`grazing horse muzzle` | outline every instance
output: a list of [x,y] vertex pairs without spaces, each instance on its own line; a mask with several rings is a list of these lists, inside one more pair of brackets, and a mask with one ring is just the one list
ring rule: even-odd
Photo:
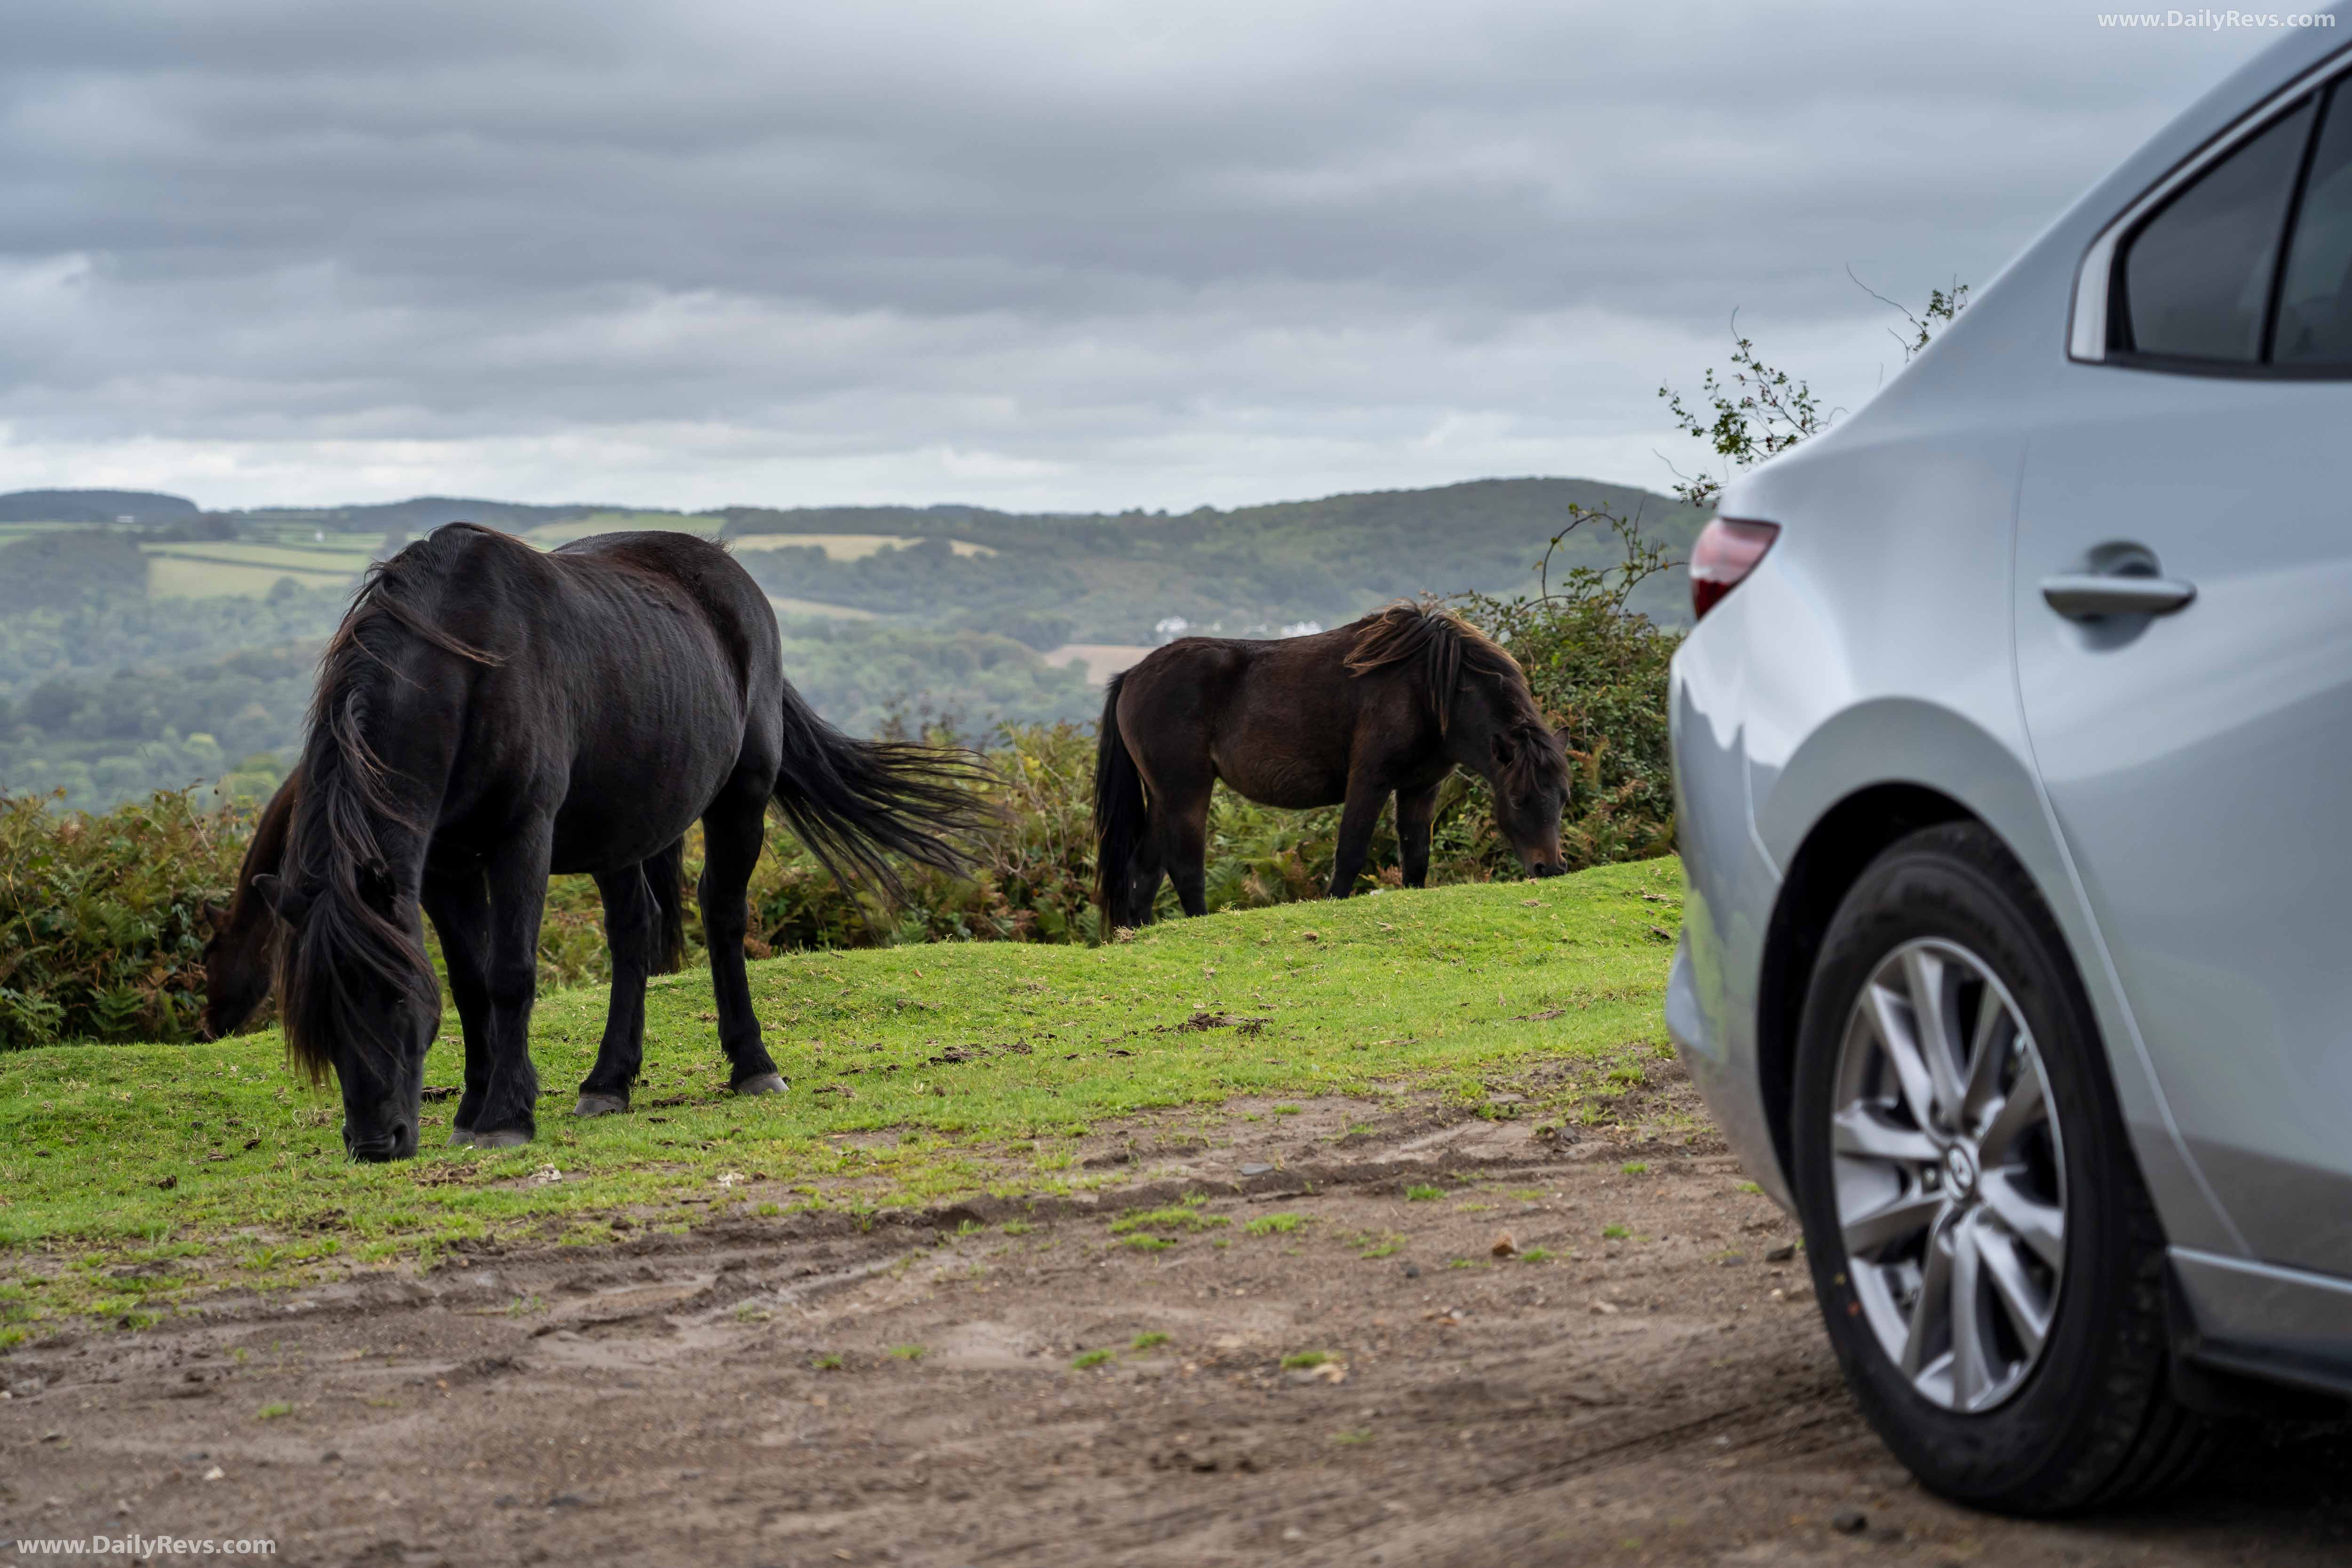
[[347,1125],[344,1134],[347,1154],[352,1160],[361,1163],[384,1163],[414,1157],[416,1151],[416,1130],[413,1124],[396,1123],[385,1131],[366,1137],[354,1137]]
[[1564,864],[1558,862],[1535,862],[1528,867],[1528,874],[1531,879],[1549,878],[1563,875],[1565,871]]

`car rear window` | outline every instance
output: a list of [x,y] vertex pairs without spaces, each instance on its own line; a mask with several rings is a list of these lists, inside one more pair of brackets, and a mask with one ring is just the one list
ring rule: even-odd
[[2275,363],[2309,366],[2352,366],[2352,100],[2340,85],[2331,96],[2304,182],[2282,279],[2271,356]]
[[2207,171],[2158,210],[2132,240],[2122,264],[2124,318],[2131,353],[2168,358],[2252,363],[2263,359],[2267,310],[2282,237],[2315,112],[2307,100]]

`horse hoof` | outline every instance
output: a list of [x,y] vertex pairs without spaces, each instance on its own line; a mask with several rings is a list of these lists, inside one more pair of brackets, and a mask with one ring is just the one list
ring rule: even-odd
[[460,1126],[454,1126],[447,1142],[450,1147],[472,1146],[477,1142],[472,1129]]
[[788,1083],[780,1074],[770,1072],[748,1079],[733,1086],[732,1092],[740,1096],[751,1096],[783,1093],[788,1090]]
[[580,1119],[625,1113],[628,1109],[628,1101],[622,1097],[600,1093],[583,1092],[579,1097],[573,1114]]
[[509,1129],[478,1134],[472,1140],[476,1146],[488,1149],[501,1149],[525,1146],[531,1142],[531,1134],[520,1130]]

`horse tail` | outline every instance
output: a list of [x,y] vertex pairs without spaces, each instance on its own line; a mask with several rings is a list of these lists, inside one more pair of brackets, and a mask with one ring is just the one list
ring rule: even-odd
[[675,973],[684,968],[687,942],[685,926],[684,843],[682,839],[650,856],[642,865],[657,913],[649,968],[652,973]]
[[866,882],[894,900],[903,894],[903,883],[886,854],[952,873],[967,868],[970,845],[993,816],[975,789],[990,774],[971,752],[903,742],[857,740],[820,719],[787,680],[782,683],[782,760],[772,799],[789,826],[824,867],[845,885]]
[[1093,825],[1096,851],[1096,900],[1102,933],[1107,940],[1118,912],[1129,904],[1135,853],[1148,831],[1148,806],[1140,773],[1120,730],[1118,710],[1126,675],[1123,671],[1109,679],[1098,730],[1093,799]]

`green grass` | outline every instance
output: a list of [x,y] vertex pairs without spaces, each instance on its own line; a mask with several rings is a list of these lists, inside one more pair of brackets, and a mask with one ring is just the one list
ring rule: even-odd
[[1254,1218],[1247,1222],[1245,1228],[1253,1235],[1287,1234],[1295,1230],[1303,1223],[1305,1216],[1291,1213],[1274,1213]]
[[1112,1360],[1115,1352],[1108,1349],[1097,1349],[1079,1353],[1070,1363],[1073,1370],[1083,1371],[1107,1363]]
[[[1106,948],[954,943],[792,955],[750,966],[756,1006],[792,1092],[743,1101],[727,1093],[706,973],[657,978],[648,994],[646,1069],[632,1115],[578,1122],[567,1113],[600,1037],[606,994],[593,985],[543,995],[532,1018],[533,1050],[544,1087],[537,1142],[515,1152],[445,1149],[453,1100],[427,1102],[421,1157],[395,1166],[352,1166],[341,1157],[340,1099],[289,1074],[274,1031],[198,1046],[75,1045],[0,1055],[0,1332],[78,1313],[110,1320],[159,1310],[194,1284],[272,1285],[430,1258],[469,1237],[598,1241],[617,1212],[641,1226],[815,1207],[860,1214],[981,1193],[1055,1195],[1134,1179],[1079,1165],[1075,1140],[1102,1123],[1248,1098],[1439,1094],[1466,1107],[1486,1102],[1490,1082],[1538,1064],[1586,1063],[1585,1082],[1664,1049],[1658,1013],[1670,949],[1649,933],[1662,915],[1642,892],[1679,892],[1678,867],[1662,860],[1603,868],[1549,884],[1532,908],[1521,884],[1476,885],[1255,910],[1166,924]],[[1130,1241],[1207,1228],[1187,1205],[1115,1223]],[[1177,1029],[1198,1007],[1269,1017],[1261,1034]],[[453,1011],[425,1071],[430,1086],[461,1079]],[[1562,1085],[1554,1114],[1594,1110]]]
[[1332,1359],[1328,1352],[1318,1350],[1310,1350],[1286,1354],[1281,1361],[1281,1367],[1285,1370],[1311,1370],[1326,1363]]
[[1130,1350],[1137,1352],[1148,1351],[1168,1343],[1171,1337],[1166,1332],[1148,1331],[1138,1333],[1130,1342]]
[[1412,1202],[1423,1202],[1439,1200],[1444,1195],[1442,1189],[1433,1185],[1415,1184],[1407,1186],[1404,1193],[1406,1200]]

